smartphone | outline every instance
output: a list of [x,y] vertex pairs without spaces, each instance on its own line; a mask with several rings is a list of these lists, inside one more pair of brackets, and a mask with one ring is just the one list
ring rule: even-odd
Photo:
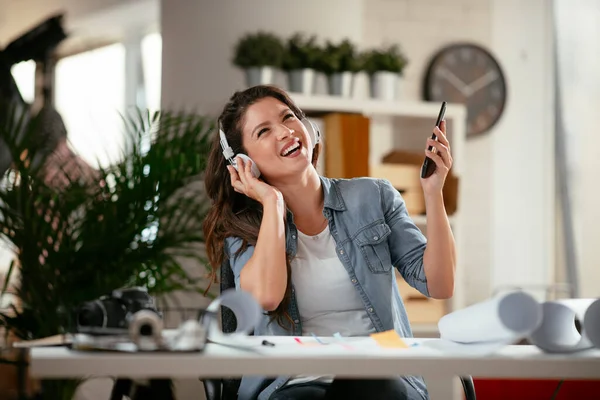
[[[421,169],[421,178],[427,178],[435,172],[436,166],[435,162],[426,156]],[[446,110],[446,102],[443,100],[435,126],[439,128],[441,123],[444,119]],[[437,140],[435,133],[432,134],[432,139]],[[433,150],[433,146],[429,146],[427,150],[431,151]]]

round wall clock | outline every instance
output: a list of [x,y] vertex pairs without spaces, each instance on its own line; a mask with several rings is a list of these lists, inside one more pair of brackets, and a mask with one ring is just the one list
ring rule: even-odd
[[486,132],[498,121],[504,110],[507,91],[505,77],[499,64],[489,52],[480,46],[469,44],[456,44],[444,48],[435,54],[431,61],[425,74],[424,87],[424,96],[426,100],[433,101],[465,104],[467,108],[467,137],[472,137]]

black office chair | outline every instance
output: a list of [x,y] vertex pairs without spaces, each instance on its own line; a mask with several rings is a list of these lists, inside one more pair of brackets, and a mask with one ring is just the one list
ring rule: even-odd
[[[241,378],[223,378],[219,379],[202,379],[204,385],[206,398],[208,400],[237,400],[237,394],[239,386],[241,382]],[[228,264],[226,262],[220,269],[220,290],[223,291],[227,289],[235,287],[235,283],[233,273]],[[222,307],[221,311],[222,325],[223,332],[228,333],[234,332],[236,328],[236,321],[235,316],[232,311],[226,308]],[[476,400],[476,396],[472,376],[461,377],[461,381],[465,395],[465,400]]]

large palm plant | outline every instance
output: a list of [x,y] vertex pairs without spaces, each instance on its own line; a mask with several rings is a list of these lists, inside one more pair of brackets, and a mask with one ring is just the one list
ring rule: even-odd
[[[213,122],[206,117],[190,114],[134,112],[124,118],[126,142],[121,159],[107,167],[98,168],[90,179],[83,181],[71,179],[72,166],[60,165],[66,179],[59,186],[45,179],[49,161],[41,146],[32,146],[42,129],[47,129],[38,117],[30,118],[27,112],[10,105],[0,107],[0,137],[5,143],[13,159],[13,165],[0,186],[0,234],[10,245],[16,255],[0,294],[6,290],[12,274],[17,273],[18,279],[14,289],[18,302],[8,312],[0,312],[0,325],[20,339],[35,339],[68,331],[74,308],[82,303],[108,293],[116,288],[128,286],[143,286],[156,296],[182,290],[202,290],[200,283],[206,272],[202,249],[203,236],[201,224],[209,204],[199,183],[206,164]],[[77,384],[53,382],[53,398],[68,398]],[[194,259],[201,268],[193,275],[182,266],[182,259]],[[54,157],[53,163],[61,161]]]

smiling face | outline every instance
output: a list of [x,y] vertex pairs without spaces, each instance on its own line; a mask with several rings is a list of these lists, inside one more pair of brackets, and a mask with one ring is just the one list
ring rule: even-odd
[[248,107],[242,122],[242,143],[248,154],[256,164],[264,177],[270,182],[274,183],[283,179],[288,179],[303,173],[309,168],[313,168],[311,162],[313,144],[306,128],[287,105],[272,97],[265,97]]

